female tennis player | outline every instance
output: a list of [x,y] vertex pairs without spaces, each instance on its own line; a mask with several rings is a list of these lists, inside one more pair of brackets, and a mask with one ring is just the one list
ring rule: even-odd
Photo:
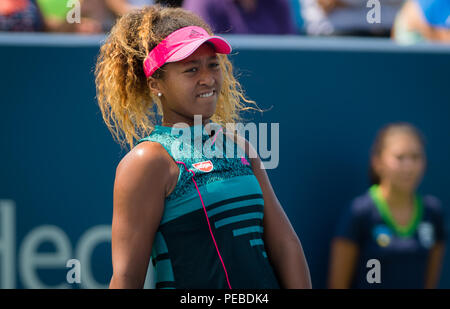
[[438,284],[444,249],[445,231],[440,203],[435,197],[428,195],[423,197],[415,192],[422,178],[426,162],[422,135],[415,127],[406,123],[393,123],[380,130],[372,149],[371,168],[371,180],[373,184],[367,193],[355,199],[343,216],[332,246],[329,282],[330,288],[435,288]]
[[[131,151],[121,160],[116,170],[112,232],[112,251],[113,273],[109,288],[143,288],[150,257],[154,268],[156,288],[265,288],[311,288],[309,271],[300,242],[277,198],[259,158],[248,154],[256,152],[244,138],[225,130],[226,124],[238,122],[240,111],[251,107],[244,104],[254,102],[245,99],[232,73],[232,66],[226,55],[231,52],[231,47],[224,38],[213,36],[210,27],[198,16],[182,9],[153,6],[131,12],[119,19],[101,49],[96,69],[96,81],[98,101],[105,121],[116,140],[130,144]],[[209,141],[216,155],[208,158],[196,144],[178,143],[181,136],[195,136],[195,132],[200,132],[202,145]],[[243,156],[230,158],[224,155],[231,142],[245,151]],[[214,132],[206,130],[209,125],[215,125]],[[201,117],[201,124],[194,123],[195,117]],[[157,115],[162,116],[161,124],[157,124]]]

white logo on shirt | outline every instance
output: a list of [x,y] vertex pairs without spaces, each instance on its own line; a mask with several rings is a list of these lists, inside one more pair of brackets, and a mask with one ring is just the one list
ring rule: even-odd
[[435,242],[434,228],[432,224],[428,222],[422,222],[418,227],[418,237],[421,244],[426,248],[430,248]]

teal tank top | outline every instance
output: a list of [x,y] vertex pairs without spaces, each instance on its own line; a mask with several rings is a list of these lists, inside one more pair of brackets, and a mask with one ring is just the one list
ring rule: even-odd
[[178,180],[174,189],[165,199],[164,212],[153,243],[151,255],[156,288],[174,288],[181,289],[204,288],[250,288],[261,289],[280,288],[267,254],[263,239],[264,200],[259,183],[252,171],[250,160],[243,150],[223,134],[223,129],[219,124],[211,123],[214,127],[211,137],[206,131],[204,125],[197,125],[185,128],[175,128],[156,125],[151,134],[137,142],[150,141],[160,143],[179,166]]

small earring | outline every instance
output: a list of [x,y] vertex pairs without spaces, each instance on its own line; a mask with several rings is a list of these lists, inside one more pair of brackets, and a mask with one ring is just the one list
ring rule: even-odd
[[161,97],[162,95],[163,94],[159,92],[157,95],[159,96],[157,97]]

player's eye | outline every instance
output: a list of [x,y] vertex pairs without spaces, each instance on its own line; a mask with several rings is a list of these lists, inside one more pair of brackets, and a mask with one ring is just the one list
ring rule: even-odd
[[188,69],[185,71],[183,72],[186,73],[194,73],[198,71],[198,68],[197,67],[193,67],[193,68]]
[[218,68],[219,67],[219,63],[217,62],[212,62],[210,65],[211,68]]
[[402,161],[406,158],[405,157],[404,155],[398,155],[396,156],[397,160]]

